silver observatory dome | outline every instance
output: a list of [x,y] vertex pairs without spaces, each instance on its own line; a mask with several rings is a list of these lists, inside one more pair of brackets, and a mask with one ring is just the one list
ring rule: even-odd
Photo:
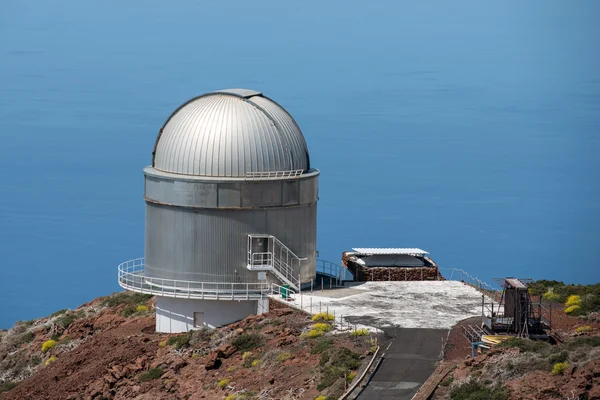
[[319,171],[311,167],[306,142],[300,129],[289,113],[275,102],[259,92],[243,89],[231,89],[204,94],[189,100],[172,113],[159,131],[152,154],[152,164],[144,168],[145,232],[145,257],[122,263],[119,267],[119,284],[125,289],[156,295],[156,331],[161,332],[183,332],[201,327],[216,327],[239,320],[250,314],[259,314],[268,310],[268,296],[275,288],[287,285],[296,291],[310,284],[316,276],[316,228]]
[[158,137],[153,155],[153,167],[160,171],[177,174],[211,177],[244,177],[250,174],[262,174],[283,171],[297,171],[304,172],[310,169],[308,149],[302,133],[296,122],[284,108],[259,92],[245,89],[229,89],[210,93],[189,100],[172,113],[162,128]]

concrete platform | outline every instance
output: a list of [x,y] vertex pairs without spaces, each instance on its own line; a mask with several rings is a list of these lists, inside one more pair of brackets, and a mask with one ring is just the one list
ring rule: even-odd
[[368,386],[357,397],[362,400],[410,400],[435,369],[442,352],[442,337],[445,342],[449,329],[462,319],[481,315],[481,306],[482,294],[472,287],[457,281],[421,281],[381,282],[354,283],[345,288],[320,291],[306,292],[296,296],[291,305],[313,313],[326,310],[335,315],[338,325],[365,328],[374,331],[383,331],[383,348],[384,358]]
[[[328,309],[330,313],[335,313],[337,320],[341,317],[346,321],[361,327],[374,328],[392,327],[415,328],[449,329],[460,320],[481,314],[481,293],[469,286],[457,281],[406,281],[401,282],[368,282],[353,284],[346,288],[307,292],[302,292],[302,300],[298,294],[291,305],[313,313]],[[309,307],[312,301],[312,311]]]

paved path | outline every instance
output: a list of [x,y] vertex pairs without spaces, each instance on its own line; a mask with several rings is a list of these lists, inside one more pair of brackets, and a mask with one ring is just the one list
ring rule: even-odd
[[411,400],[421,386],[435,370],[437,362],[441,357],[442,338],[446,338],[448,329],[391,328],[383,328],[386,334],[390,336],[389,346],[385,352],[385,357],[369,384],[358,397],[359,400]]

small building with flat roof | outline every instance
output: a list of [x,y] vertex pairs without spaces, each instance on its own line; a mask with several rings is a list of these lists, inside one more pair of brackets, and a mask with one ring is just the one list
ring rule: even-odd
[[352,251],[344,252],[342,256],[342,263],[353,275],[356,281],[392,281],[439,280],[441,277],[438,270],[437,264],[432,260],[427,251],[417,248],[353,248]]

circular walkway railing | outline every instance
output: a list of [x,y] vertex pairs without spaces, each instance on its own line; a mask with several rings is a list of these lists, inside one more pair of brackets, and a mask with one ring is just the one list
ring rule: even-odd
[[118,279],[119,285],[125,289],[142,293],[169,297],[195,299],[226,300],[255,300],[260,299],[266,296],[270,293],[270,288],[267,282],[261,283],[236,283],[214,282],[202,282],[168,279],[149,277],[145,275],[145,258],[138,258],[121,263],[118,267]]

